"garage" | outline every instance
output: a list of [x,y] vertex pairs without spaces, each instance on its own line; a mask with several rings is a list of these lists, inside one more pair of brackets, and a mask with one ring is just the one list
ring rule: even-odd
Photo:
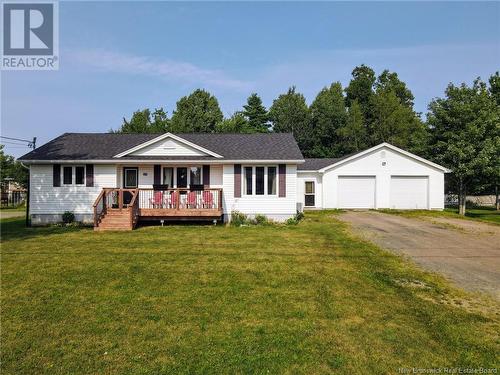
[[390,208],[397,209],[429,209],[428,198],[428,176],[391,176],[390,189]]
[[375,176],[338,176],[338,208],[365,209],[375,208]]
[[305,191],[306,181],[315,181],[315,209],[415,209],[442,210],[444,206],[444,175],[451,171],[444,167],[387,143],[383,143],[366,150],[340,158],[317,158],[305,159],[305,163],[297,165],[297,178],[300,203],[305,204],[306,195]]

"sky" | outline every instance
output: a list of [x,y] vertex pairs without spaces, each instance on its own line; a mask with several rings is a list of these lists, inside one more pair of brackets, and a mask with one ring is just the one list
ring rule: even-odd
[[[106,132],[119,127],[135,110],[162,107],[171,115],[177,101],[197,88],[204,88],[216,96],[224,115],[229,116],[240,109],[252,92],[258,93],[267,107],[293,84],[311,104],[319,90],[335,81],[348,85],[354,67],[361,64],[370,65],[378,74],[385,69],[396,72],[415,95],[415,110],[425,114],[428,104],[433,98],[443,96],[448,83],[470,83],[479,76],[485,79],[500,68],[500,2],[243,2],[59,2],[59,37],[60,55],[58,71],[1,71],[1,135],[25,139],[36,137],[38,146],[65,132]],[[27,147],[5,143],[5,152],[18,157],[29,151]]]

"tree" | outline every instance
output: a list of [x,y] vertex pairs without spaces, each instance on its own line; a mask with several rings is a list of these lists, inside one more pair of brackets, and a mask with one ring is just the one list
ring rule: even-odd
[[7,179],[11,179],[16,183],[26,188],[28,183],[28,170],[18,161],[14,157],[10,155],[6,155],[3,149],[5,145],[0,145],[0,182],[3,184]]
[[500,107],[500,75],[498,71],[495,74],[491,75],[489,79],[489,83],[490,87],[489,88],[489,92],[491,96],[495,101],[498,107],[499,105]]
[[166,112],[161,108],[155,110],[151,115],[150,109],[138,110],[133,114],[129,122],[124,117],[122,126],[114,132],[119,133],[163,133],[167,131],[169,122]]
[[[494,190],[495,194],[495,202],[496,210],[500,210],[500,160],[497,160],[497,162],[493,162],[487,172],[487,176],[490,177],[489,181]],[[492,98],[495,102],[498,108],[500,108],[500,75],[498,71],[490,77],[489,80],[490,87],[489,88],[489,93]],[[500,153],[498,153],[496,158],[500,158]]]
[[483,176],[490,174],[492,170],[498,170],[500,150],[500,112],[499,107],[485,84],[478,77],[470,88],[464,83],[458,87],[450,83],[445,92],[445,98],[439,98],[432,101],[429,106],[428,121],[431,127],[431,141],[429,147],[435,161],[451,169],[451,175],[459,196],[459,214],[465,215],[466,192],[473,188],[472,184]]
[[273,127],[273,131],[278,132],[292,132],[300,148],[304,155],[308,156],[311,149],[311,133],[309,109],[306,103],[305,98],[302,94],[296,92],[294,87],[290,87],[287,93],[279,95],[279,97],[274,100],[269,112],[271,122]]
[[410,108],[413,108],[413,103],[414,97],[411,91],[407,88],[405,83],[399,79],[397,73],[392,72],[392,73],[385,69],[378,77],[376,82],[374,86],[376,91],[380,92],[381,91],[389,92],[390,91],[394,93],[398,98],[402,104]]
[[316,157],[331,157],[340,156],[342,149],[339,141],[338,130],[346,126],[347,115],[341,83],[337,82],[332,84],[329,88],[325,87],[318,94],[310,107],[310,111],[312,131],[310,135],[314,141],[314,145],[310,153]]
[[354,100],[348,110],[346,124],[336,131],[340,139],[340,144],[342,145],[344,153],[349,153],[358,152],[368,147],[369,142],[367,130],[364,121],[362,110],[357,100]]
[[255,133],[255,129],[249,125],[249,123],[245,117],[241,112],[237,112],[230,117],[230,118],[222,120],[221,122],[217,124],[216,129],[216,133]]
[[243,116],[247,119],[249,128],[253,130],[253,132],[258,133],[264,133],[269,131],[269,116],[267,111],[265,107],[263,106],[261,98],[255,93],[252,93],[247,100],[247,104],[243,106],[244,110],[242,112]]
[[387,142],[421,155],[425,151],[427,138],[427,132],[425,126],[413,109],[401,103],[395,92],[391,90],[387,90],[379,89],[371,99],[372,120],[369,125],[370,139],[370,145],[375,145],[383,142]]
[[345,90],[346,92],[346,104],[350,107],[352,102],[356,99],[362,110],[366,120],[370,121],[370,100],[373,94],[373,89],[376,79],[374,70],[364,64],[357,67],[352,71],[352,78],[349,84]]
[[177,102],[176,109],[173,113],[171,121],[171,131],[176,132],[191,132],[210,133],[216,131],[216,125],[223,120],[223,115],[216,98],[208,92],[201,89],[197,89],[191,94],[182,98]]

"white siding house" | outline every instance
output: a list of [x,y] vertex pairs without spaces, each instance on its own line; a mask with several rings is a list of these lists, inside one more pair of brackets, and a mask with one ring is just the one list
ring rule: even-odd
[[[133,134],[73,134],[63,135],[19,159],[30,166],[29,213],[33,225],[60,221],[63,213],[67,211],[73,212],[79,221],[98,223],[109,210],[132,206],[137,198],[136,216],[157,220],[168,218],[192,219],[197,218],[230,220],[232,212],[238,211],[251,216],[262,214],[274,220],[283,221],[294,216],[300,209],[381,209],[444,209],[444,174],[448,169],[386,143],[344,158],[330,159],[304,159],[291,134],[167,134],[157,135]],[[131,217],[130,222],[125,218],[122,223],[135,223]],[[109,227],[119,223],[110,219]],[[130,202],[122,194],[131,194]],[[96,218],[99,203],[99,221]]]

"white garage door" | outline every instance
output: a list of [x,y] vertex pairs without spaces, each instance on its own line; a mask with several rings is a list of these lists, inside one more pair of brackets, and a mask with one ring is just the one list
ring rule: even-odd
[[338,181],[338,208],[375,208],[375,176],[339,176]]
[[422,176],[391,176],[390,193],[390,207],[394,209],[428,209],[428,177]]

